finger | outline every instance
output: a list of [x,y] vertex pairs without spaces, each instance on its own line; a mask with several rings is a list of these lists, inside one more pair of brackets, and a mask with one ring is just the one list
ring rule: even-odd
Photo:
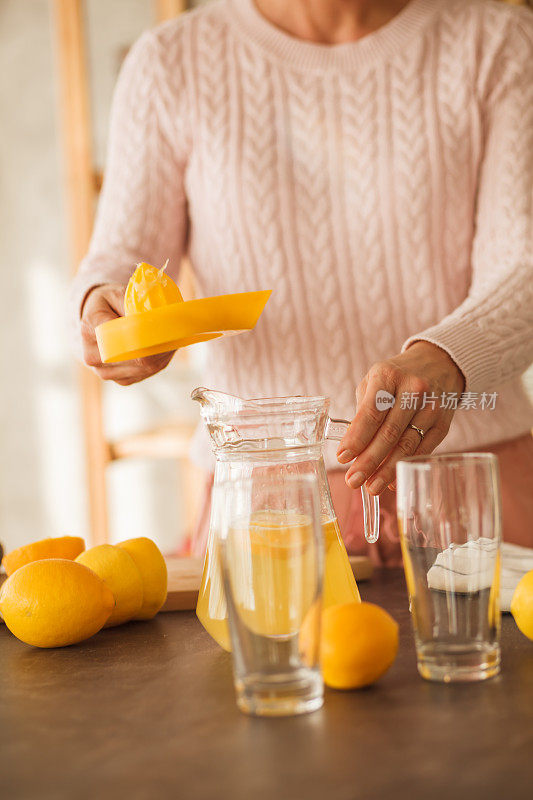
[[82,318],[80,322],[80,329],[82,341],[90,344],[96,340],[95,335],[94,326],[87,320],[89,319]]
[[368,376],[365,376],[361,382],[357,385],[356,390],[356,408],[360,408],[359,407],[364,397],[367,388],[368,382]]
[[149,374],[154,374],[167,366],[174,356],[175,351],[171,351],[139,359],[137,361],[140,367],[145,369],[151,373]]
[[159,372],[167,366],[173,356],[172,352],[149,357],[121,362],[117,364],[102,364],[96,367],[95,371],[102,380],[111,380],[122,385],[130,385],[134,383],[139,382]]
[[392,483],[395,478],[395,468],[397,461],[411,456],[415,454],[421,442],[421,437],[414,429],[407,428],[388,457],[371,476],[370,480],[366,484],[368,491],[372,494],[376,495],[382,492],[386,486]]
[[110,305],[106,303],[107,304],[88,309],[82,321],[91,327],[92,327],[93,331],[100,325],[108,321],[115,319],[120,316]]
[[416,451],[416,456],[422,456],[431,454],[434,450],[446,437],[450,426],[446,424],[438,424],[429,430],[420,443]]
[[86,364],[91,367],[98,367],[102,365],[101,359],[94,330],[90,324],[85,320],[81,320],[80,326],[81,332],[81,339],[83,359]]
[[[351,466],[346,475],[347,482],[353,488],[357,488],[378,469],[379,465],[383,462],[399,442],[412,418],[416,415],[416,410],[408,408],[402,409],[398,402],[386,415],[374,438],[361,454],[357,457],[356,462]],[[357,473],[357,479],[354,478]]]
[[[337,449],[337,458],[340,464],[344,464],[349,463],[349,461],[353,460],[354,456],[353,452],[345,445],[345,439],[343,438]],[[356,395],[356,414],[363,401],[368,384],[368,376],[365,376],[361,382],[357,385],[355,393]]]
[[368,491],[372,494],[379,494],[388,485],[394,483],[396,475],[396,464],[401,460],[416,455],[424,455],[429,453],[445,438],[449,425],[440,419],[431,421],[427,418],[417,417],[413,423],[423,430],[427,431],[423,439],[418,432],[411,428],[407,428],[388,458],[383,463],[367,483]]
[[105,297],[111,307],[116,313],[119,316],[124,316],[124,287],[120,286],[121,287],[112,288],[106,293]]
[[100,354],[96,341],[92,344],[89,344],[84,342],[82,343],[83,351],[83,358],[86,365],[93,368],[98,368],[103,366]]
[[107,363],[100,362],[101,367],[103,372],[109,373],[114,372],[123,372],[126,374],[139,375],[144,374],[148,375],[158,371],[169,363],[175,351],[142,358],[135,359],[131,359],[114,363]]
[[104,290],[96,290],[89,296],[84,307],[82,321],[94,329],[99,325],[109,320],[116,318],[124,314],[124,300],[123,296],[124,292],[123,287],[118,286],[116,287],[109,286]]
[[113,381],[117,382],[126,381],[133,383],[143,379],[146,375],[142,370],[128,362],[129,365],[123,364],[103,364],[93,367],[94,372],[104,381]]
[[114,383],[121,386],[130,386],[140,382],[145,379],[143,378],[131,377],[130,378],[114,380]]
[[338,461],[342,464],[346,464],[361,454],[371,441],[388,413],[389,409],[379,410],[376,406],[376,396],[378,391],[384,389],[392,394],[394,388],[389,382],[389,386],[384,386],[385,377],[380,374],[370,376],[363,396],[358,406],[356,414],[348,430],[340,443],[337,454]]

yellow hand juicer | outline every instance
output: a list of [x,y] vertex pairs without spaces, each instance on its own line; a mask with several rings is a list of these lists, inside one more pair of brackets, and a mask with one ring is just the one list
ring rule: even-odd
[[111,363],[134,359],[175,350],[197,343],[253,330],[271,294],[271,290],[258,291],[224,295],[188,301],[184,301],[175,282],[164,273],[166,265],[159,269],[143,263],[138,265],[129,282],[125,295],[125,315],[101,324],[96,329],[96,336],[102,362]]

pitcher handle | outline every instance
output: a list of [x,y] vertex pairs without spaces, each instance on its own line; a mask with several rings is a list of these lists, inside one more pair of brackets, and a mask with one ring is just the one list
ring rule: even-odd
[[[379,525],[380,521],[379,508],[379,496],[371,496],[368,492],[364,483],[361,487],[363,509],[364,533],[366,540],[370,543],[375,543],[379,537]],[[348,429],[351,423],[349,421],[329,418],[326,428],[325,439],[336,441],[341,441]],[[372,509],[373,513],[371,515],[371,499],[372,501]]]

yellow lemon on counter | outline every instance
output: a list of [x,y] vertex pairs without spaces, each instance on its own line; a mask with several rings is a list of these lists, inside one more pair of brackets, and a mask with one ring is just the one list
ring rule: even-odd
[[91,548],[82,553],[76,558],[77,562],[93,570],[107,585],[114,595],[116,603],[114,610],[106,623],[106,628],[121,624],[136,617],[142,607],[143,597],[143,587],[141,575],[132,557],[124,549],[108,544],[103,544]]
[[514,592],[511,604],[511,612],[520,631],[529,639],[533,640],[533,569],[522,577]]
[[42,559],[23,566],[7,579],[0,589],[0,611],[9,630],[18,638],[27,644],[45,648],[65,646],[79,642],[92,636],[102,628],[114,609],[115,601],[113,594],[103,581],[92,571],[83,565],[67,559]]
[[58,558],[74,560],[85,548],[85,542],[81,537],[66,536],[54,538],[48,538],[34,542],[16,549],[5,555],[2,560],[2,564],[8,576],[12,574],[21,567],[29,563],[42,559]]
[[168,263],[168,259],[164,266],[160,269],[144,262],[139,264],[130,278],[125,292],[124,303],[124,311],[126,315],[147,311],[170,304],[182,302],[183,298],[176,284],[164,271]]
[[121,542],[117,546],[125,550],[134,561],[140,573],[143,587],[143,599],[141,609],[136,615],[135,619],[150,619],[155,616],[165,602],[167,595],[167,568],[163,555],[153,540],[145,537],[140,537]]
[[366,686],[375,682],[387,671],[394,661],[398,650],[398,624],[385,610],[374,604],[365,602],[331,606],[323,611],[321,637],[321,663],[324,681],[332,689],[352,689]]

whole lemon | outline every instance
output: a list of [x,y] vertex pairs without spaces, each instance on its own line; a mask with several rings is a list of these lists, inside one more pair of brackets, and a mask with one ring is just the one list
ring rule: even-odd
[[2,564],[8,576],[14,573],[15,570],[31,562],[42,559],[58,558],[74,560],[78,554],[82,552],[85,548],[85,542],[81,537],[66,536],[54,538],[48,538],[37,541],[13,550],[4,556],[2,560]]
[[79,642],[97,633],[103,626],[113,610],[115,601],[112,593],[103,581],[87,567],[67,559],[45,559],[36,561],[21,567],[5,581],[0,590],[0,610],[7,626],[14,635],[25,643],[44,648],[65,646]]
[[143,597],[141,609],[136,615],[135,619],[150,619],[155,616],[165,602],[167,595],[167,569],[165,561],[158,547],[150,538],[140,537],[121,542],[118,546],[126,551],[134,561],[140,573],[143,587]]
[[511,612],[520,631],[529,639],[533,640],[533,569],[522,577],[514,592],[511,604]]
[[107,585],[114,595],[116,603],[114,610],[106,623],[106,628],[121,624],[136,617],[142,607],[143,597],[143,586],[140,572],[131,556],[122,548],[108,544],[104,544],[90,548],[79,555],[76,559],[78,563],[83,564],[93,570]]
[[372,684],[385,673],[395,660],[398,648],[398,625],[388,613],[377,605],[365,602],[354,602],[345,604],[332,606],[323,610],[321,640],[321,663],[324,681],[329,687],[337,689],[350,689],[363,687]]

